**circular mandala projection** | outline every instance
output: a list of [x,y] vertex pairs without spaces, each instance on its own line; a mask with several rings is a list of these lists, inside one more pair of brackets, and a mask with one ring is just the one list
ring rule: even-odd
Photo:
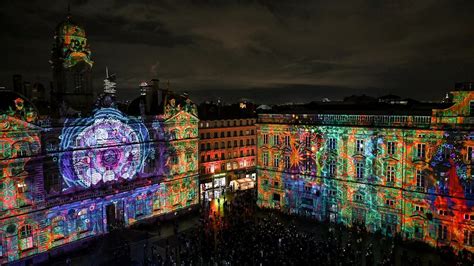
[[77,186],[84,187],[88,187],[96,185],[102,182],[106,182],[124,179],[130,179],[134,177],[136,173],[142,170],[149,148],[147,143],[148,137],[148,133],[145,126],[140,121],[123,116],[118,110],[111,108],[106,108],[97,111],[93,117],[85,119],[76,119],[72,121],[67,121],[61,137],[61,146],[65,151],[60,158],[60,168],[65,182],[68,188]]

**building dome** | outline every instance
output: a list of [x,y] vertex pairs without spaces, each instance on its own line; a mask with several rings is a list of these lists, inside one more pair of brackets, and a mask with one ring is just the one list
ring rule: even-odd
[[72,20],[72,15],[68,14],[64,20],[57,25],[56,30],[56,36],[68,36],[66,35],[84,38],[86,37],[85,31],[83,27]]
[[70,13],[68,14],[64,20],[57,25],[55,32],[55,45],[53,49],[53,56],[52,61],[60,62],[64,68],[69,68],[74,66],[80,62],[85,62],[92,68],[93,63],[89,46],[84,27],[74,22]]

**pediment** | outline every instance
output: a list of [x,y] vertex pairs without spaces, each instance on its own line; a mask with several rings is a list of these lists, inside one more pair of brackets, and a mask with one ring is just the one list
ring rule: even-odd
[[40,131],[41,127],[38,126],[23,120],[18,119],[18,118],[6,115],[2,115],[1,117],[0,115],[0,131],[3,132],[26,131],[24,130],[35,131]]

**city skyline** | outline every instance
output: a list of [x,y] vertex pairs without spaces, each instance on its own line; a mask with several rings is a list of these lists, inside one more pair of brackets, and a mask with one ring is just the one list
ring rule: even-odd
[[[93,71],[94,90],[100,93],[106,65],[117,77],[118,98],[131,100],[139,94],[138,83],[158,76],[165,84],[169,80],[172,88],[178,91],[187,91],[196,102],[219,97],[231,102],[243,97],[262,103],[305,102],[324,98],[339,99],[352,94],[378,96],[392,94],[423,100],[440,100],[443,94],[453,88],[455,82],[473,80],[474,61],[471,56],[473,50],[470,12],[474,6],[467,1],[407,1],[378,2],[374,1],[361,1],[333,4],[304,1],[293,3],[274,2],[232,1],[224,3],[212,1],[198,1],[175,3],[167,1],[130,4],[119,1],[71,1],[71,11],[74,21],[86,28],[95,64]],[[22,74],[25,80],[34,82],[38,80],[48,87],[52,77],[49,62],[55,25],[67,15],[67,1],[49,1],[48,6],[40,1],[4,1],[2,5],[2,26],[5,38],[1,45],[6,54],[8,64],[0,66],[0,84],[11,88],[13,74]]]

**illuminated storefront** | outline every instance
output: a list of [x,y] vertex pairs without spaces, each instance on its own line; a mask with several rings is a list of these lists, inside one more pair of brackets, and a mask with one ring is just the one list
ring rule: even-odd
[[365,113],[359,110],[366,107],[352,107],[332,113],[328,106],[319,108],[317,112],[260,114],[258,122],[258,206],[279,209],[285,212],[313,217],[320,220],[340,223],[350,226],[358,224],[373,232],[378,231],[391,236],[398,234],[405,238],[422,240],[435,246],[449,245],[458,249],[465,248],[473,252],[474,223],[472,219],[474,199],[472,179],[473,175],[472,169],[474,144],[473,126],[474,92],[458,90],[453,92],[453,103],[431,107],[421,104],[420,110],[416,105],[410,106],[375,105],[383,107]]

